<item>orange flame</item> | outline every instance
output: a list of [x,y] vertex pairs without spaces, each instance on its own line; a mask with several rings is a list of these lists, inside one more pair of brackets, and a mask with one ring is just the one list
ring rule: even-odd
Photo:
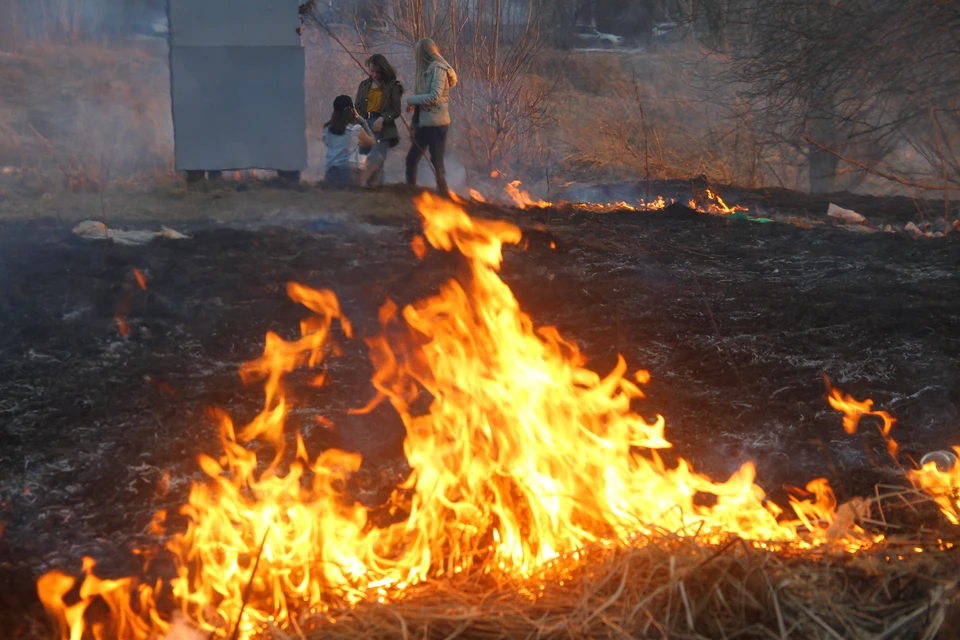
[[[907,471],[907,477],[914,486],[923,490],[933,498],[946,518],[953,524],[960,524],[960,503],[957,496],[960,491],[960,447],[953,447],[959,458],[949,469],[940,470],[935,462],[929,462],[919,469],[911,469]],[[898,445],[891,435],[891,431],[896,422],[887,412],[871,410],[874,402],[870,399],[859,401],[834,389],[830,389],[830,382],[826,380],[830,393],[828,399],[832,407],[843,414],[843,427],[848,434],[855,433],[863,416],[873,416],[880,419],[881,423],[878,428],[886,443],[889,454],[896,460],[899,449]]]
[[931,495],[946,518],[954,525],[960,524],[960,481],[960,447],[953,447],[955,453],[958,457],[958,461],[953,463],[950,469],[940,470],[933,461],[927,463],[922,468],[908,471],[908,476],[913,484]]
[[[404,449],[412,474],[391,495],[390,512],[409,514],[394,525],[374,526],[367,508],[350,499],[343,487],[362,462],[359,455],[329,449],[311,462],[302,438],[289,453],[284,428],[289,407],[281,383],[284,376],[301,367],[315,368],[338,349],[331,338],[337,323],[348,339],[352,332],[334,294],[290,283],[287,294],[315,314],[301,323],[301,338],[290,343],[268,332],[263,355],[240,369],[244,382],[264,381],[265,397],[262,413],[238,432],[228,415],[215,411],[224,452],[218,458],[202,455],[198,461],[208,480],[194,485],[181,512],[189,520],[186,531],[174,534],[167,545],[177,566],[177,577],[149,588],[130,579],[106,581],[93,576],[93,562],[86,560],[78,597],[67,598],[77,584],[73,578],[54,571],[37,582],[42,602],[59,624],[63,640],[79,640],[88,629],[95,637],[140,640],[161,636],[170,629],[171,617],[157,608],[155,593],[178,602],[180,616],[202,632],[224,637],[236,626],[240,638],[251,638],[271,624],[283,628],[304,611],[322,612],[368,599],[383,601],[399,598],[410,584],[471,571],[539,581],[581,562],[584,547],[640,545],[666,531],[714,545],[737,535],[766,548],[808,548],[829,543],[849,552],[875,542],[836,510],[836,500],[825,480],[808,484],[809,499],[790,499],[794,518],[766,500],[749,462],[722,483],[695,472],[685,459],[667,467],[656,450],[670,447],[662,416],[649,423],[633,410],[650,375],[641,369],[630,376],[623,358],[606,377],[588,369],[578,347],[552,327],[536,327],[499,275],[503,245],[521,242],[520,228],[505,222],[470,218],[459,206],[426,193],[417,199],[426,240],[436,250],[461,252],[469,267],[464,277],[446,283],[435,296],[401,309],[388,300],[380,312],[381,334],[368,340],[376,393],[367,410],[387,400],[407,427]],[[111,621],[89,625],[83,614],[97,597],[109,604]],[[274,450],[271,460],[258,457],[254,440]],[[412,408],[421,396],[431,402],[426,412]]]
[[[661,210],[665,209],[668,204],[663,196],[658,196],[657,199],[649,203],[647,203],[642,200],[639,201],[639,208],[646,210]],[[671,203],[673,202],[671,199]]]
[[[748,209],[739,205],[736,205],[732,208],[727,205],[722,198],[709,189],[706,189],[706,195],[708,199],[714,201],[708,204],[708,212],[713,214],[726,215],[732,214],[741,211],[748,211]],[[698,207],[690,207],[694,209]]]
[[121,336],[125,337],[129,335],[129,325],[123,315],[118,314],[114,318],[116,324],[119,332]]
[[411,248],[418,259],[423,260],[428,252],[428,248],[423,237],[419,235],[415,235],[411,242]]
[[147,290],[147,278],[140,269],[136,268],[133,271],[138,284],[143,291]]
[[533,200],[527,191],[519,189],[522,183],[518,180],[514,180],[504,187],[504,192],[518,208],[524,209],[532,207],[545,208],[552,206],[552,204],[541,199]]

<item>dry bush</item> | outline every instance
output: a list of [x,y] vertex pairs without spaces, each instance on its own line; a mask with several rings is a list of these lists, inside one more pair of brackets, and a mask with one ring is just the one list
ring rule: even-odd
[[959,85],[957,37],[960,32],[960,8],[953,2],[924,2],[917,0],[855,0],[841,4],[827,0],[779,0],[756,3],[740,0],[747,36],[732,52],[732,75],[743,83],[742,96],[752,104],[768,135],[805,151],[810,169],[810,188],[818,192],[853,186],[867,173],[909,188],[960,190],[960,121],[957,117],[956,96]]
[[666,179],[705,175],[714,182],[755,186],[764,179],[760,150],[747,107],[730,95],[718,103],[717,96],[699,85],[699,74],[716,72],[700,63],[698,50],[691,48],[677,52],[654,52],[625,55],[616,53],[573,53],[566,62],[564,80],[555,99],[555,126],[551,133],[565,158],[558,172],[580,181],[639,178]]
[[0,76],[0,96],[3,106],[0,116],[0,162],[18,167],[28,187],[49,190],[59,188],[96,191],[111,183],[129,184],[155,181],[158,174],[171,175],[173,146],[168,73],[165,59],[156,54],[140,50],[89,44],[66,45],[30,43],[20,55],[8,56],[8,71]]

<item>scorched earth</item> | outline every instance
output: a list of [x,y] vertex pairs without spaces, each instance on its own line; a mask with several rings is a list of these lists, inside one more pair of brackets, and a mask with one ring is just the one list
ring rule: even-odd
[[[288,281],[334,292],[357,337],[379,334],[377,310],[386,298],[402,306],[433,295],[442,283],[472,268],[458,254],[432,250],[420,261],[409,248],[421,226],[411,217],[366,217],[359,214],[300,216],[286,224],[184,225],[191,238],[128,247],[71,238],[68,226],[47,221],[7,223],[0,269],[4,276],[0,382],[3,428],[4,574],[11,628],[24,629],[23,605],[32,605],[33,579],[53,567],[77,574],[81,555],[96,559],[100,576],[136,573],[150,549],[158,511],[169,512],[168,529],[183,525],[176,512],[197,472],[196,455],[218,452],[218,408],[243,426],[263,407],[260,387],[242,385],[235,371],[259,356],[266,331],[293,339],[305,312],[287,297]],[[784,507],[788,486],[825,476],[841,499],[867,494],[875,482],[896,479],[882,440],[870,431],[848,437],[825,399],[823,373],[856,397],[870,396],[901,419],[896,436],[904,453],[916,456],[954,443],[958,272],[953,238],[923,244],[897,236],[730,221],[675,209],[660,213],[604,213],[550,208],[513,215],[525,232],[519,248],[507,247],[502,276],[537,325],[554,325],[588,357],[588,367],[605,375],[617,366],[617,354],[653,375],[638,409],[649,424],[667,415],[667,436],[675,448],[660,450],[670,468],[680,455],[714,478],[725,479],[746,461],[756,463],[758,483]],[[387,497],[410,473],[401,449],[405,430],[397,413],[383,404],[367,415],[353,413],[374,395],[366,344],[337,336],[343,356],[327,362],[326,385],[316,389],[316,372],[294,373],[287,381],[290,434],[298,430],[311,453],[333,447],[362,454],[362,467],[346,481],[345,490],[388,526]],[[556,551],[541,540],[531,551],[542,560]],[[157,575],[171,571],[158,558]],[[407,407],[412,417],[427,409]]]

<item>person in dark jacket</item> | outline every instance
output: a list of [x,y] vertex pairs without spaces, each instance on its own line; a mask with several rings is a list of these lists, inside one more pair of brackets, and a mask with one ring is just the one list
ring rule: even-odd
[[374,54],[368,58],[365,64],[369,77],[360,83],[354,103],[358,112],[367,120],[376,137],[376,143],[371,147],[361,148],[361,153],[368,154],[364,176],[364,185],[381,185],[385,182],[383,169],[388,150],[399,143],[399,134],[396,121],[401,116],[403,87],[398,78],[395,70],[383,54]]
[[414,137],[406,159],[406,180],[408,184],[416,184],[418,164],[425,151],[429,150],[430,160],[435,170],[438,192],[445,195],[449,193],[445,178],[444,159],[447,130],[451,122],[449,109],[450,89],[457,85],[457,75],[452,67],[441,55],[433,40],[427,38],[419,41],[415,46],[416,77],[414,95],[407,97],[407,104],[414,109]]

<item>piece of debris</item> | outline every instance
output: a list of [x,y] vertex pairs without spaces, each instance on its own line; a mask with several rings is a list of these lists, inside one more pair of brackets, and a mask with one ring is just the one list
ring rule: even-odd
[[866,218],[862,215],[852,210],[845,209],[831,203],[828,208],[827,216],[838,219],[848,223],[862,223],[866,221]]
[[907,223],[904,227],[904,231],[910,233],[915,236],[923,235],[923,231],[918,227],[911,221]]
[[190,238],[175,230],[162,226],[159,232],[144,230],[132,230],[128,231],[112,229],[101,222],[87,220],[76,225],[72,230],[74,234],[81,238],[89,240],[111,240],[124,245],[144,245],[157,238],[164,238],[174,240]]
[[939,471],[943,473],[947,473],[956,465],[958,458],[954,452],[946,450],[940,450],[927,453],[920,461],[921,469],[930,463],[934,463]]

